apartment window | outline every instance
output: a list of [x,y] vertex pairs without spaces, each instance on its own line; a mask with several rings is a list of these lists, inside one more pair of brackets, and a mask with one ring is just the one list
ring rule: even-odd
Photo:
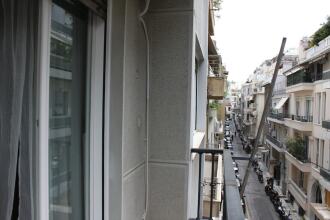
[[315,161],[317,168],[319,165],[319,150],[320,140],[318,139],[316,139],[316,150]]
[[323,167],[324,153],[324,140],[321,140],[320,143],[320,150],[319,148],[320,152],[320,160],[319,158],[320,163],[319,163],[321,167]]
[[301,101],[296,101],[296,116],[299,116],[300,102]]
[[316,80],[321,80],[322,79],[323,69],[323,65],[319,63],[317,63],[316,68]]
[[316,104],[318,104],[317,109],[318,109],[317,114],[317,123],[320,124],[321,122],[321,93],[317,93],[317,99],[318,103]]
[[299,173],[298,186],[301,188],[303,188],[304,184],[304,173],[300,171],[298,171]]
[[306,99],[306,112],[305,117],[306,115],[307,121],[312,115],[312,100],[310,99]]
[[197,127],[197,123],[198,113],[197,115],[198,109],[198,78],[199,64],[197,58],[195,58],[195,84],[194,82],[195,90],[195,121],[194,128],[196,131]]
[[304,154],[306,160],[307,159],[309,155],[308,156],[309,152],[309,137],[308,136],[304,136],[304,143],[305,147],[304,145],[305,149],[305,150]]
[[322,112],[321,119],[322,121],[325,120],[326,108],[326,92],[323,92],[322,95]]

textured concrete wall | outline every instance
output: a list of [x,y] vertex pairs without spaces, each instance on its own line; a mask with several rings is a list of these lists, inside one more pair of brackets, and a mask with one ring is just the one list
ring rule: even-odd
[[187,213],[188,191],[190,131],[191,91],[192,57],[192,8],[191,1],[152,1],[150,7],[150,12],[148,16],[148,26],[151,42],[151,57],[150,68],[151,72],[150,81],[150,153],[150,192],[149,196],[150,202],[148,215],[148,219],[187,219]]
[[[150,10],[148,14],[148,26],[151,42],[151,56],[150,97],[150,190],[149,198],[150,202],[148,219],[186,219],[196,213],[197,187],[197,160],[190,161],[190,148],[192,144],[192,135],[194,127],[194,117],[195,97],[192,97],[194,80],[194,62],[196,57],[200,63],[200,69],[197,75],[198,85],[198,91],[197,128],[205,131],[207,68],[207,40],[207,23],[202,22],[196,22],[193,9],[195,1],[187,0],[174,1],[152,0],[150,6]],[[206,9],[208,2],[198,1],[202,6],[198,10]],[[203,41],[197,40],[195,30],[199,29],[200,37]],[[199,20],[204,15],[207,19],[207,10],[205,14],[200,12]],[[201,28],[202,23],[206,28]]]
[[[192,90],[195,56],[200,61],[200,69],[198,75],[198,90],[197,129],[205,131],[206,125],[207,50],[207,1],[199,1],[197,5],[191,0],[152,0],[146,17],[150,42],[150,110],[149,187],[149,204],[148,219],[152,220],[173,219],[186,219],[190,217],[196,217],[198,156],[195,160],[191,159],[190,151],[194,126],[192,122],[193,103]],[[128,220],[141,219],[145,208],[145,171],[146,149],[145,139],[146,93],[146,44],[140,23],[138,19],[138,13],[143,9],[145,2],[130,0],[114,0],[109,2],[107,49],[107,73],[106,88],[109,99],[106,103],[109,110],[106,114],[109,119],[109,148],[105,148],[109,158],[105,169],[110,173],[106,178],[106,191],[107,195],[106,203],[110,219],[123,219]],[[194,5],[197,9],[194,17]]]

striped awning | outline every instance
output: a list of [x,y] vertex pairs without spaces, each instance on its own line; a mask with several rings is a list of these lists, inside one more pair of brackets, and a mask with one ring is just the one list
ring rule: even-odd
[[274,109],[278,109],[277,110],[281,108],[288,99],[288,97],[282,97],[280,101],[278,102],[274,108]]

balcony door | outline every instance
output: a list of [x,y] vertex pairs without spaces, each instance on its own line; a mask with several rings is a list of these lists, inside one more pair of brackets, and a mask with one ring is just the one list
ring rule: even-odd
[[[45,23],[51,26],[44,26],[42,38],[49,38],[44,41],[49,43],[48,49],[42,49],[41,53],[49,58],[49,64],[46,68],[42,63],[41,80],[40,112],[46,112],[40,116],[40,171],[40,215],[40,219],[61,220],[77,220],[102,219],[103,207],[102,203],[103,187],[102,181],[103,163],[103,100],[104,94],[103,90],[104,80],[104,42],[105,20],[92,13],[88,8],[76,1],[54,0],[53,2],[44,0],[43,4],[50,10],[42,16],[44,20],[51,19]],[[44,80],[43,75],[48,76]]]
[[76,8],[69,8],[53,3],[51,12],[50,67],[49,90],[49,219],[54,220],[84,219],[84,215],[85,187],[87,183],[83,180],[86,173],[86,161],[88,161],[88,153],[89,145],[85,138],[89,128],[87,124],[88,117],[86,109],[87,85],[87,68],[86,64],[87,58],[87,11],[84,7]]
[[296,117],[300,116],[300,112],[299,114],[300,108],[300,101],[296,101]]
[[306,99],[306,110],[305,114],[306,118],[307,121],[311,122],[312,110],[312,100],[310,99]]

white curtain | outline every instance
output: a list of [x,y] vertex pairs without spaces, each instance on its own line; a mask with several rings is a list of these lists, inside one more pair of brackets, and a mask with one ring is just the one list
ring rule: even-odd
[[[21,219],[34,219],[33,180],[34,182],[33,163],[33,136],[34,125],[33,112],[34,101],[33,96],[33,88],[36,66],[36,50],[38,19],[38,0],[0,0],[0,179],[0,220]],[[16,188],[15,192],[15,183],[18,184]],[[16,201],[14,206],[14,196]]]

